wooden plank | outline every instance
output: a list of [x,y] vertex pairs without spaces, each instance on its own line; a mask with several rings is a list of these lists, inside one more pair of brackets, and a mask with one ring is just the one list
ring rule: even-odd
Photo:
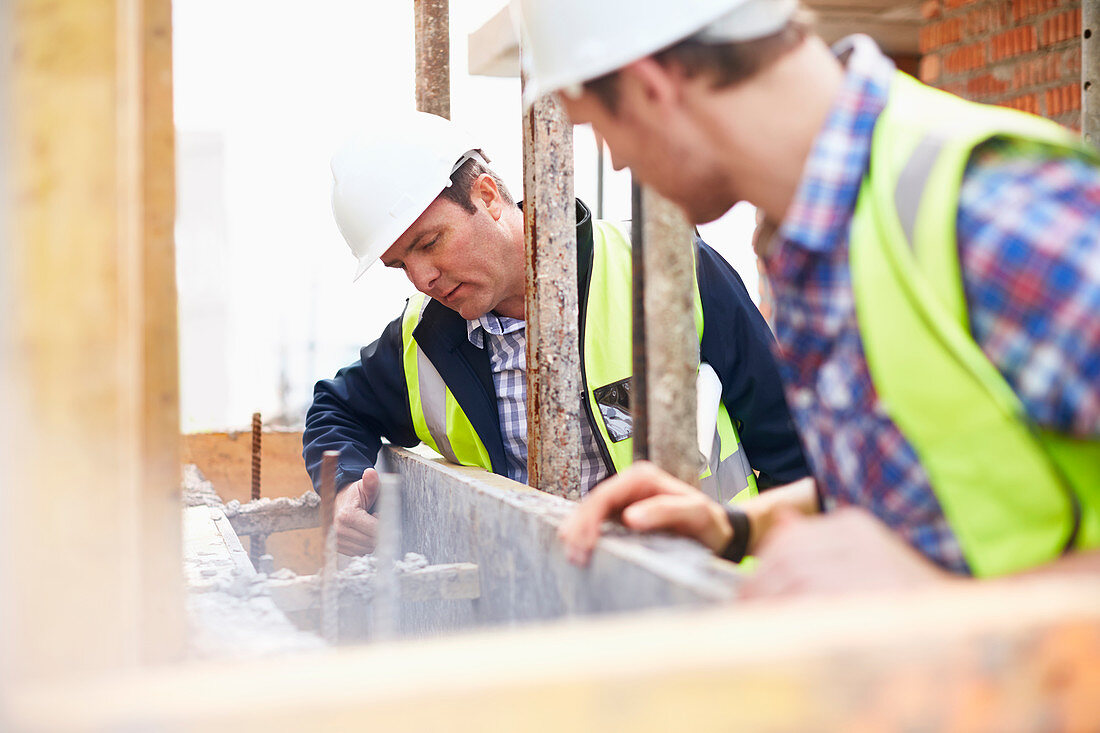
[[170,3],[165,0],[90,0],[76,4],[23,0],[13,3],[11,79],[10,197],[13,231],[7,243],[13,300],[3,352],[10,360],[5,369],[20,390],[4,417],[15,430],[15,462],[4,467],[4,486],[13,487],[4,509],[17,519],[0,540],[10,563],[5,592],[11,635],[10,662],[25,676],[106,668],[171,657],[181,648],[183,625],[180,532],[173,228],[174,189],[171,90]]
[[980,584],[907,593],[838,597],[793,603],[758,603],[745,607],[609,618],[423,641],[383,644],[245,664],[200,665],[52,686],[21,683],[8,691],[13,723],[18,730],[290,730],[357,727],[369,720],[372,731],[582,731],[895,730],[1085,731],[1100,728],[1100,585],[1075,579]]

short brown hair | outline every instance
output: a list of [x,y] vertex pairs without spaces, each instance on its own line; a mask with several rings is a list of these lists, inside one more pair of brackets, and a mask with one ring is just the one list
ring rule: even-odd
[[[677,65],[690,77],[705,75],[710,76],[713,89],[721,89],[749,79],[800,45],[812,32],[812,16],[800,10],[782,29],[775,33],[758,39],[720,44],[700,41],[690,37],[651,55],[663,66]],[[584,83],[584,89],[593,93],[614,115],[618,106],[618,70]]]
[[470,159],[465,162],[450,176],[451,184],[442,190],[438,197],[445,198],[462,207],[467,213],[472,214],[476,212],[476,207],[472,201],[471,192],[473,185],[482,174],[487,174],[493,179],[504,201],[513,206],[515,202],[502,179],[493,171],[474,159]]

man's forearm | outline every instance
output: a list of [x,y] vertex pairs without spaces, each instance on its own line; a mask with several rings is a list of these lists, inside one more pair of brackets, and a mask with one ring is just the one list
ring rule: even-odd
[[1084,574],[1100,577],[1100,549],[1092,549],[1072,553],[1040,567],[1029,570],[1014,576],[1024,578],[1068,574]]

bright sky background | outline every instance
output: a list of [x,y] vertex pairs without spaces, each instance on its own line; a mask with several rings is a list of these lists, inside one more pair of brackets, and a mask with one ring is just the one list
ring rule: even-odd
[[[283,404],[296,413],[308,406],[314,382],[357,358],[359,348],[376,339],[385,324],[398,315],[411,288],[401,273],[378,267],[353,284],[354,260],[334,225],[331,211],[329,158],[341,141],[373,116],[414,106],[412,0],[180,0],[174,4],[175,117],[180,140],[178,252],[180,281],[182,423],[185,431],[246,427],[254,410],[273,416]],[[494,167],[518,197],[523,189],[519,80],[468,76],[467,35],[502,8],[505,0],[451,0],[452,118],[482,140]],[[702,228],[704,238],[732,261],[755,298],[757,278],[751,248],[752,208],[741,204],[720,221]],[[589,128],[575,129],[577,195],[596,208],[596,148]],[[629,218],[629,175],[612,171],[607,155],[603,216],[616,221]],[[220,144],[221,155],[199,159],[187,141],[200,138]]]

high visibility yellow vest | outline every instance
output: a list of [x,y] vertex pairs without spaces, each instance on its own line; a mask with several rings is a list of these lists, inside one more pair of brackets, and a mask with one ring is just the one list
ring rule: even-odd
[[[629,385],[632,372],[631,345],[631,253],[629,241],[615,225],[598,220],[593,227],[593,264],[583,322],[582,373],[587,405],[597,437],[617,472],[632,463],[632,444],[629,414]],[[418,438],[452,462],[492,469],[485,446],[443,379],[412,336],[429,298],[419,293],[409,300],[402,323],[404,369],[413,423]],[[736,429],[724,405],[720,406],[711,459],[701,475],[702,489],[720,501],[741,500],[757,493],[756,477],[741,449]],[[696,324],[700,340],[703,332],[702,308],[696,280],[694,284]]]
[[874,129],[870,169],[863,181],[850,231],[850,257],[857,316],[870,373],[882,405],[916,451],[974,575],[985,576],[1011,573],[1051,561],[1067,550],[1100,546],[1100,441],[1075,439],[1039,428],[1030,421],[1019,399],[970,335],[956,240],[958,198],[965,168],[975,146],[996,136],[1039,142],[1099,163],[1096,152],[1082,145],[1071,133],[1046,120],[1009,110],[970,103],[926,86],[898,72],[891,87],[888,103]]

